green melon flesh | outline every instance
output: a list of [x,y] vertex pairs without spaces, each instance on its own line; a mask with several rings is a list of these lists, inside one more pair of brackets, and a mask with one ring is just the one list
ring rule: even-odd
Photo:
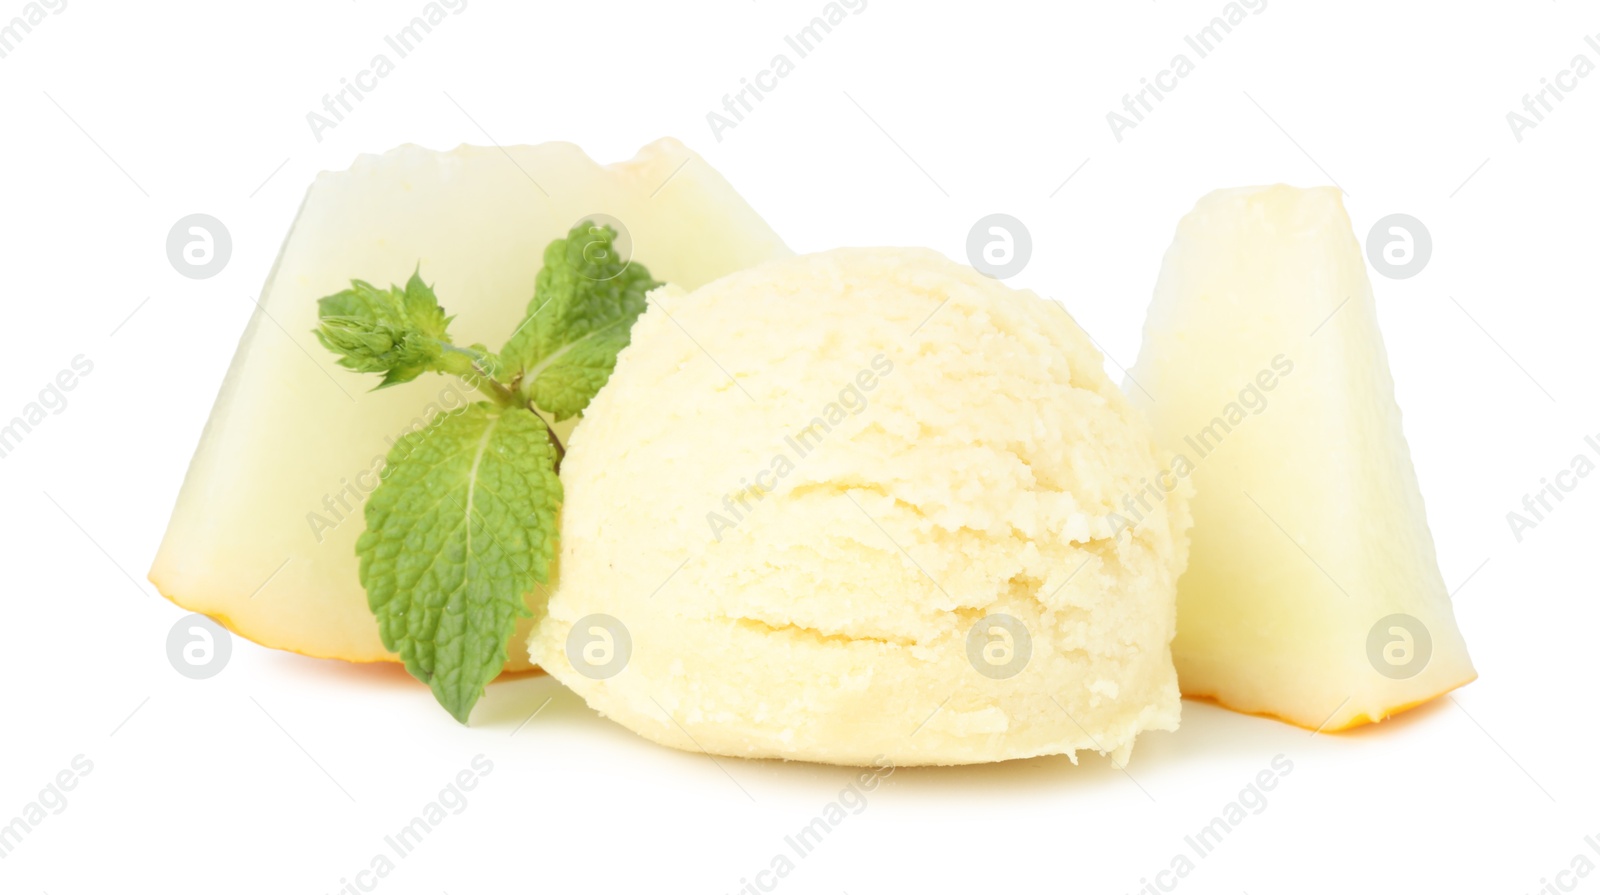
[[[1336,730],[1380,719],[1475,679],[1441,574],[1404,435],[1363,256],[1336,190],[1272,186],[1210,193],[1181,223],[1161,269],[1138,360],[1126,389],[1153,421],[1160,440],[1192,465],[1194,523],[1190,564],[1179,585],[1179,621],[1173,652],[1184,694],[1212,698],[1235,710],[1273,715],[1314,730]],[[1420,670],[1406,668],[1406,635],[1382,624],[1389,670],[1404,668],[1406,676],[1383,674],[1369,653],[1369,633],[1395,613],[1416,618],[1431,638],[1431,656]]]
[[[622,221],[632,236],[633,256],[657,278],[689,289],[757,263],[791,253],[720,175],[680,143],[663,139],[623,164],[599,166],[571,143],[524,147],[464,147],[444,153],[408,146],[377,156],[362,156],[349,171],[322,174],[310,188],[231,365],[189,470],[149,578],[176,604],[213,616],[249,640],[310,655],[362,661],[395,660],[383,646],[358,578],[354,543],[362,528],[362,484],[372,484],[392,438],[474,392],[458,381],[435,375],[376,393],[374,377],[343,371],[313,337],[317,300],[359,278],[381,285],[404,282],[417,264],[454,320],[451,335],[461,344],[481,342],[497,350],[523,317],[545,246],[586,216],[604,214]],[[508,670],[526,669],[526,621],[513,636]]]

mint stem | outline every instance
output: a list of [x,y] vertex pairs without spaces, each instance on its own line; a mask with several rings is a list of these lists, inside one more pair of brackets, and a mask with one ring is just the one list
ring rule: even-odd
[[478,352],[441,341],[445,353],[464,356],[470,362],[470,369],[463,371],[463,378],[503,408],[522,407],[529,411],[544,425],[551,443],[555,449],[554,466],[557,473],[566,454],[565,447],[555,432],[552,424],[538,409],[532,400],[521,396],[517,389],[500,381],[484,366],[484,359]]
[[544,425],[555,451],[553,464],[555,470],[558,474],[567,451],[557,435],[550,421],[541,414],[530,399],[526,405],[529,411],[539,418]]

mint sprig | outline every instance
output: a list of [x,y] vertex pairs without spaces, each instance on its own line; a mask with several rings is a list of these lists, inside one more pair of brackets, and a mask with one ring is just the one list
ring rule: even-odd
[[379,389],[413,380],[427,370],[439,368],[447,345],[447,328],[452,318],[445,316],[432,290],[420,279],[420,266],[403,289],[397,285],[383,291],[361,280],[352,280],[351,288],[318,300],[320,327],[315,333],[322,345],[340,356],[339,364],[358,372],[385,373]]
[[659,285],[644,267],[619,256],[615,243],[616,233],[610,227],[587,224],[574,228],[566,239],[553,241],[544,252],[544,266],[537,277],[535,294],[522,325],[513,334],[499,354],[506,364],[519,370],[511,381],[521,394],[562,421],[582,412],[608,379],[619,351],[628,344],[632,323],[646,307],[646,294]]
[[460,376],[489,398],[447,414],[396,442],[365,509],[366,530],[357,541],[361,580],[385,647],[399,654],[410,674],[429,685],[438,701],[462,724],[507,660],[506,645],[519,617],[530,615],[525,596],[548,579],[558,540],[557,515],[563,494],[558,472],[564,449],[549,425],[581,413],[607,380],[651,289],[659,285],[643,267],[617,255],[615,230],[585,221],[547,247],[527,314],[497,356],[482,345],[456,346],[447,332],[451,320],[417,270],[405,286],[383,290],[356,279],[348,289],[319,300],[318,340],[348,369],[383,375],[376,389],[403,384],[429,372]]
[[506,644],[518,618],[529,615],[524,596],[547,578],[557,542],[556,511],[563,497],[546,428],[531,412],[481,402],[438,418],[429,428],[409,434],[395,445],[390,464],[365,508],[367,528],[357,541],[361,578],[385,646],[399,653],[411,675],[429,684],[438,702],[465,724],[472,707],[506,662]]

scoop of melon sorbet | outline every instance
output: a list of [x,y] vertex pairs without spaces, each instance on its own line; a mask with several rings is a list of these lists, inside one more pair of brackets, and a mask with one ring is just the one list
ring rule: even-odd
[[1186,559],[1189,516],[1181,482],[1156,485],[1157,451],[1145,424],[1108,378],[1093,343],[1060,306],[978,274],[927,249],[842,249],[767,263],[685,293],[668,287],[654,293],[610,379],[572,437],[561,475],[566,489],[558,586],[530,640],[530,657],[613,720],[656,742],[691,751],[857,765],[959,764],[1094,750],[1124,762],[1141,730],[1175,730],[1181,704],[1169,647],[1175,632],[1175,589]]

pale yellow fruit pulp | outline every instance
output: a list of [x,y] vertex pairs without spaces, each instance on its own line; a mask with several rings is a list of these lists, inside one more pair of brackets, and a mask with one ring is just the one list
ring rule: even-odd
[[[1336,189],[1274,186],[1224,190],[1205,196],[1181,223],[1165,258],[1127,392],[1149,416],[1168,454],[1163,465],[1181,472],[1180,454],[1192,465],[1194,527],[1189,568],[1180,581],[1178,634],[1172,649],[1185,695],[1210,697],[1235,710],[1273,715],[1310,729],[1335,730],[1380,719],[1460,686],[1475,677],[1441,574],[1401,422],[1363,256]],[[1410,616],[1427,632],[1432,654],[1420,669],[1412,665],[1421,639],[1380,622],[1394,615]],[[1386,646],[1374,661],[1368,638],[1376,625]]]
[[[211,616],[258,643],[315,656],[364,661],[389,660],[358,579],[354,542],[364,526],[360,508],[393,438],[476,393],[460,381],[431,374],[405,385],[374,393],[376,377],[342,370],[314,338],[318,298],[345,288],[353,277],[378,284],[403,283],[417,265],[454,319],[451,336],[460,344],[482,342],[496,351],[523,318],[546,245],[587,216],[603,213],[623,222],[631,237],[634,257],[660,279],[692,288],[730,272],[789,253],[781,241],[716,171],[679,143],[663,139],[622,164],[599,166],[571,143],[510,147],[463,147],[443,153],[410,146],[359,159],[348,171],[321,174],[309,190],[224,382],[149,577],[174,603]],[[528,668],[523,644],[529,620],[514,637],[508,669]]]

